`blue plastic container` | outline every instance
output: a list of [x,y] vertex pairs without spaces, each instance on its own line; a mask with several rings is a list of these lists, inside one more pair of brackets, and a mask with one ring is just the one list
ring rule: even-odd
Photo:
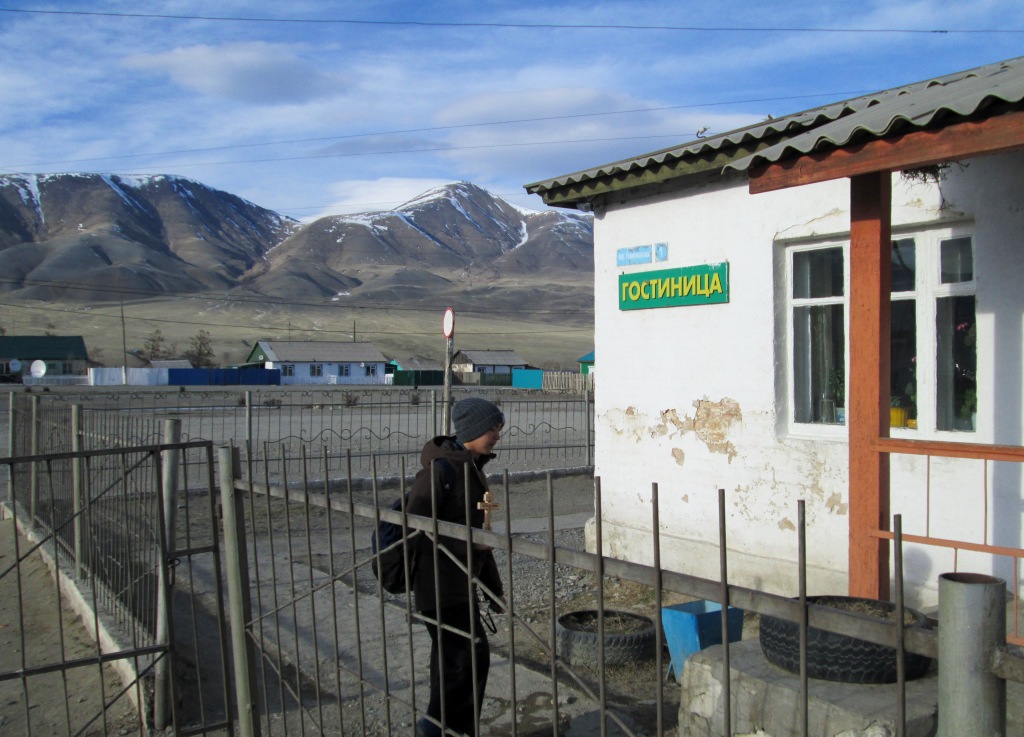
[[[661,611],[661,618],[666,644],[669,649],[671,660],[668,672],[677,680],[680,678],[685,660],[694,653],[710,646],[722,643],[721,624],[721,605],[707,600],[696,601],[664,607]],[[728,637],[730,642],[742,640],[743,620],[744,610],[729,606],[728,614]]]

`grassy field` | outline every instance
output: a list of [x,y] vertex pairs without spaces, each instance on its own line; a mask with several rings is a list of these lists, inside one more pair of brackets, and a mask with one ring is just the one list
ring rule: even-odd
[[[560,290],[552,286],[528,288],[518,285],[491,286],[489,293],[437,298],[436,304],[424,304],[422,297],[417,304],[353,306],[340,301],[321,305],[266,299],[252,295],[244,298],[178,297],[171,299],[134,299],[119,303],[29,302],[7,299],[0,306],[0,327],[9,335],[51,334],[84,336],[91,358],[107,366],[120,366],[125,353],[143,349],[147,337],[160,329],[168,345],[176,346],[179,355],[188,349],[190,341],[201,329],[210,332],[217,365],[229,365],[244,361],[258,339],[372,342],[387,356],[401,361],[418,354],[441,361],[446,346],[440,328],[445,307],[453,306],[456,312],[455,349],[513,349],[530,364],[544,368],[577,369],[576,359],[593,349],[592,292],[578,285]],[[144,366],[141,360],[128,354],[128,366]]]

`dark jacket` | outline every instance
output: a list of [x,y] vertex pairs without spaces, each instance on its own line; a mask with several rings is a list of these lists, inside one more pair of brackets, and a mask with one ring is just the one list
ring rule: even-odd
[[[465,481],[468,462],[471,523],[473,527],[482,528],[484,513],[477,506],[487,488],[483,467],[494,455],[478,457],[475,461],[471,452],[458,444],[454,437],[440,436],[426,443],[421,454],[422,469],[417,473],[407,504],[407,513],[432,517],[431,482],[432,463],[435,470],[435,488],[438,494],[437,511],[439,520],[466,525]],[[418,536],[416,567],[413,583],[416,609],[420,611],[436,610],[437,606],[434,583],[434,558],[433,543],[429,535]],[[440,570],[440,608],[468,603],[469,597],[466,575],[443,550],[438,550],[438,563]],[[490,550],[473,549],[474,570],[480,581],[497,595],[503,594],[502,582],[493,555]],[[466,541],[440,536],[439,545],[449,550],[464,564],[467,559]]]

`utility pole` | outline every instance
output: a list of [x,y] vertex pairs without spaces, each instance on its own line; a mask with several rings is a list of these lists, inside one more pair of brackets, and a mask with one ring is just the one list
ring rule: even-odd
[[120,303],[120,313],[122,332],[123,364],[122,374],[123,384],[127,385],[127,358],[126,327],[124,311],[123,291],[119,291]]

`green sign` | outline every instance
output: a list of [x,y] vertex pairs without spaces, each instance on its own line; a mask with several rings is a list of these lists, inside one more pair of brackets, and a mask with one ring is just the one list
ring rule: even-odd
[[728,262],[637,273],[619,274],[619,298],[620,310],[629,310],[722,303],[727,303],[729,299]]

